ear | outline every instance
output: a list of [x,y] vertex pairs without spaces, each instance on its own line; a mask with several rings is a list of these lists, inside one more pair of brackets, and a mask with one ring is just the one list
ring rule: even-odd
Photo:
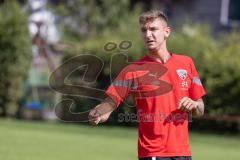
[[168,38],[171,32],[171,28],[167,26],[166,26],[164,30],[164,34],[166,38]]

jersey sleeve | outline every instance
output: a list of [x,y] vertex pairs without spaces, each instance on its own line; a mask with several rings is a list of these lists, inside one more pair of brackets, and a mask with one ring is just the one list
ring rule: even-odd
[[130,92],[130,89],[132,85],[133,81],[133,76],[132,72],[129,72],[127,68],[124,68],[117,76],[115,79],[108,88],[105,93],[105,94],[113,100],[118,107],[128,96]]
[[206,92],[202,84],[198,73],[196,69],[192,59],[191,59],[190,63],[191,71],[191,82],[192,80],[191,85],[189,91],[190,98],[194,100],[197,100],[204,96],[206,93]]

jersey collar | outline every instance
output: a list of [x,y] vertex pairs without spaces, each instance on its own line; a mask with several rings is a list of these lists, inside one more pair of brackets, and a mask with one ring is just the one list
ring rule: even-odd
[[151,57],[148,55],[147,55],[143,58],[147,60],[147,61],[151,61],[159,63],[165,65],[169,63],[171,60],[172,62],[172,60],[174,56],[174,54],[170,52],[169,51],[170,55],[170,56],[168,60],[164,63],[163,63],[160,61],[156,59]]

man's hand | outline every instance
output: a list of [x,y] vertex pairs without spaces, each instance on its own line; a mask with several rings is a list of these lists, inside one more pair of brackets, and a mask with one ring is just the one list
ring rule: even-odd
[[97,125],[101,120],[101,116],[97,109],[95,108],[93,109],[89,112],[89,117],[88,115],[89,121],[90,123],[94,125]]
[[102,103],[98,105],[93,109],[89,112],[89,117],[88,115],[89,121],[90,123],[96,125],[103,122],[107,121],[107,120],[112,112],[113,112],[116,107],[116,105],[113,101],[112,99],[108,98],[106,98]]
[[204,113],[204,104],[202,99],[200,99],[196,101],[195,101],[188,97],[183,97],[180,101],[178,109],[179,109],[186,112],[192,112],[193,116],[202,116]]

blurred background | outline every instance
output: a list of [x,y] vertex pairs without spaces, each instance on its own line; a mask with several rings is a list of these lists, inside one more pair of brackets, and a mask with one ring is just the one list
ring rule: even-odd
[[[120,159],[137,159],[137,125],[135,121],[119,121],[119,114],[131,115],[136,112],[131,97],[114,112],[107,123],[96,126],[89,125],[86,121],[86,115],[76,114],[81,112],[85,112],[92,108],[105,97],[104,91],[121,68],[131,61],[137,60],[146,53],[140,34],[138,23],[138,16],[144,11],[151,9],[161,9],[169,18],[172,33],[168,42],[168,49],[177,54],[185,54],[192,57],[208,94],[204,98],[206,109],[205,116],[193,120],[190,124],[190,139],[194,160],[207,159],[215,160],[240,158],[240,65],[239,61],[240,55],[240,1],[236,0],[131,0],[13,0],[0,0],[0,116],[0,159],[8,160],[23,159],[44,159],[48,160],[75,159]],[[90,77],[84,76],[89,64],[96,75],[89,73]],[[61,104],[66,99],[71,101]]]

